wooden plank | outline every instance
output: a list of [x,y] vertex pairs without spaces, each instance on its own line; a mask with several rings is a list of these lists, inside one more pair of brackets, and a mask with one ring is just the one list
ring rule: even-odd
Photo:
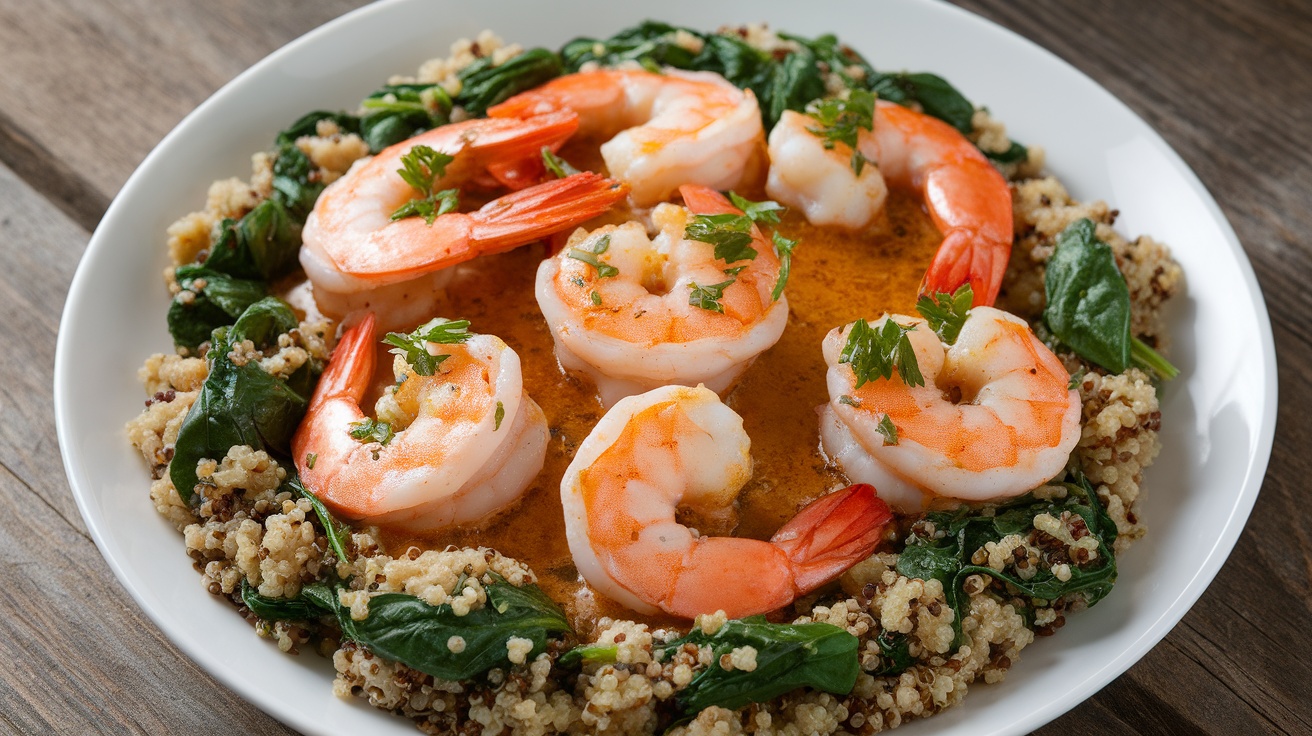
[[137,607],[111,573],[88,534],[69,493],[57,447],[50,397],[57,320],[74,266],[88,235],[7,168],[0,167],[0,264],[0,345],[0,462],[0,566],[6,571],[0,595],[0,659],[17,664],[0,682],[0,731],[19,733],[85,733],[106,731],[151,734],[172,732],[282,734],[290,732],[208,676],[172,646]]

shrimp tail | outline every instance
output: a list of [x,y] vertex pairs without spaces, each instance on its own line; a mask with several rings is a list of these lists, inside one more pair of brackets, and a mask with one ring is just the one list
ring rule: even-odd
[[602,214],[628,194],[628,185],[592,172],[583,172],[545,183],[498,198],[471,215],[473,225],[469,243],[481,254],[502,252],[539,238],[543,238]]
[[512,168],[521,162],[540,160],[542,146],[547,146],[556,150],[578,130],[579,122],[577,114],[569,110],[560,110],[524,119],[509,121],[481,121],[478,130],[467,131],[468,150],[475,153],[485,160],[491,159],[491,165]]
[[992,306],[997,298],[1010,256],[1010,244],[1005,242],[982,242],[981,235],[965,230],[953,230],[948,233],[935,255],[921,285],[920,293],[925,296],[940,293],[952,293],[963,285],[969,283],[974,295],[972,306]]
[[373,348],[375,328],[375,315],[371,312],[366,312],[359,321],[345,331],[333,352],[332,357],[320,378],[308,408],[308,413],[312,414],[327,401],[334,398],[347,398],[358,405],[367,390],[375,367],[375,352]]
[[706,186],[691,184],[686,184],[679,187],[679,191],[688,209],[697,214],[705,215],[728,214],[743,214],[743,212],[734,206],[728,198],[718,191]]
[[887,504],[877,496],[874,488],[866,484],[857,484],[824,496],[805,507],[769,540],[788,556],[794,571],[794,584],[800,594],[809,591],[835,579],[857,562],[871,554],[881,539],[884,529],[893,516]]

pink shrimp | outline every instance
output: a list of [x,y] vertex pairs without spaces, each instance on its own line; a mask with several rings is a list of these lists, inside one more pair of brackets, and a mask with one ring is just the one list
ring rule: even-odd
[[888,184],[909,187],[921,193],[930,216],[944,237],[922,282],[921,293],[952,292],[967,282],[972,286],[975,307],[994,304],[1009,260],[1013,237],[1012,199],[1005,179],[973,144],[948,123],[893,103],[877,101],[872,131],[860,130],[857,149],[879,168],[867,166],[858,176],[851,167],[852,150],[842,142],[826,150],[821,139],[811,131],[816,120],[802,113],[786,111],[768,138],[771,166],[767,190],[772,198],[803,210],[812,224],[841,226],[854,229],[865,227],[884,207]]
[[701,518],[722,521],[734,515],[735,496],[751,474],[750,443],[739,417],[709,389],[668,386],[622,400],[604,416],[580,446],[561,483],[568,541],[577,569],[595,590],[641,613],[663,612],[687,618],[722,610],[733,619],[775,610],[832,580],[872,552],[893,514],[868,485],[858,485],[826,495],[806,506],[767,542],[754,539],[701,535],[676,520],[676,510],[685,509]]

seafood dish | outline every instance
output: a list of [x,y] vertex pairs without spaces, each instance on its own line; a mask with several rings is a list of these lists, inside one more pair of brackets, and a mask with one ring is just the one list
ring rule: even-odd
[[881,71],[835,37],[802,38],[757,24],[703,31],[649,21],[606,38],[579,38],[556,50],[508,44],[488,31],[369,93],[354,111],[308,111],[252,156],[251,178],[215,181],[205,206],[168,227],[167,320],[174,350],[149,356],[138,374],[149,398],[126,432],[151,469],[150,502],[178,531],[203,585],[285,653],[315,652],[333,661],[335,691],[411,720],[429,734],[875,733],[955,706],[973,686],[1001,681],[1025,648],[1114,592],[1118,557],[1146,532],[1138,507],[1144,470],[1159,453],[1159,386],[1176,377],[1162,307],[1184,287],[1168,248],[1145,234],[1127,240],[1106,202],[1078,202],[1046,168],[1040,141],[1012,141],[1003,123],[931,71]]

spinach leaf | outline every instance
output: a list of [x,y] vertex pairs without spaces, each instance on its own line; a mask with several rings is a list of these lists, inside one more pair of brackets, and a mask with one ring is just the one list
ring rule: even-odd
[[595,644],[575,647],[561,655],[557,661],[558,666],[564,668],[573,668],[581,666],[584,662],[602,664],[616,662],[618,654],[618,645],[607,645]]
[[928,73],[876,73],[868,82],[870,90],[878,94],[880,98],[901,104],[918,103],[926,114],[943,120],[965,135],[973,131],[972,119],[975,111],[974,105],[949,83],[941,77]]
[[359,121],[359,133],[374,153],[428,130],[448,123],[453,101],[440,85],[417,83],[386,85],[374,92],[361,103],[364,112]]
[[288,127],[279,133],[275,142],[280,147],[285,145],[294,144],[297,139],[304,136],[313,136],[317,134],[317,125],[322,120],[330,120],[335,123],[343,133],[358,133],[360,121],[358,117],[342,112],[334,112],[320,110],[307,113],[299,118]]
[[[649,20],[631,28],[625,29],[604,40],[589,38],[578,38],[564,45],[560,53],[566,71],[577,72],[584,63],[596,62],[603,66],[614,66],[622,62],[648,60],[657,65],[671,66],[683,69],[694,69],[698,55],[674,43],[674,35],[679,29],[667,23]],[[702,34],[688,31],[704,41],[706,37]]]
[[314,174],[317,170],[308,157],[297,146],[290,144],[283,144],[273,165],[273,191],[269,198],[282,206],[297,225],[303,224],[325,186]]
[[455,99],[473,117],[484,116],[488,108],[505,100],[516,94],[539,86],[563,73],[562,61],[553,51],[536,47],[510,59],[497,66],[493,66],[491,57],[483,57],[461,70],[458,75],[462,89]]
[[[715,662],[695,676],[688,686],[676,696],[676,703],[685,714],[692,715],[711,705],[735,709],[754,702],[765,702],[776,696],[800,687],[810,687],[834,694],[845,695],[853,689],[859,670],[857,654],[858,639],[843,629],[829,624],[817,623],[788,625],[767,623],[764,615],[726,622],[715,634],[706,635],[697,627],[687,635],[654,648],[662,660],[686,644],[711,647]],[[722,669],[717,662],[721,656],[746,645],[756,649],[756,668],[751,671]]]
[[323,529],[329,545],[339,561],[347,561],[346,544],[351,532],[347,525],[336,519],[317,496],[305,488],[298,475],[293,470],[289,478],[284,483],[284,488],[289,489],[296,497],[308,499]]
[[[932,512],[914,529],[896,565],[897,573],[911,578],[939,580],[943,584],[946,601],[954,610],[955,648],[965,643],[960,624],[968,612],[969,599],[961,588],[968,576],[976,574],[986,575],[1009,584],[1020,594],[1047,604],[1065,597],[1081,596],[1090,607],[1109,594],[1115,582],[1117,571],[1112,545],[1117,537],[1115,523],[1105,512],[1094,490],[1082,475],[1075,471],[1073,481],[1064,483],[1068,494],[1065,499],[1042,500],[1029,495],[987,510],[967,507],[951,512]],[[1014,574],[971,564],[972,554],[989,542],[996,542],[1012,534],[1028,535],[1034,528],[1034,518],[1043,513],[1059,518],[1063,511],[1079,516],[1098,541],[1098,557],[1085,565],[1069,564],[1069,577],[1062,581],[1053,572],[1050,565],[1040,564],[1032,577],[1023,580]],[[930,526],[944,535],[929,535],[920,530]],[[1032,617],[1032,609],[1021,612]]]
[[1046,306],[1043,315],[1045,324],[1055,338],[1082,357],[1118,374],[1131,365],[1141,368],[1159,380],[1176,378],[1179,370],[1149,346],[1133,336],[1130,329],[1131,311],[1129,291],[1109,246],[1096,238],[1096,226],[1085,217],[1072,223],[1058,235],[1056,249],[1047,264],[1045,278]]
[[899,674],[914,664],[915,660],[910,653],[910,639],[908,635],[884,630],[876,638],[880,653],[885,662],[884,666],[869,673],[873,675],[882,676]]
[[[414,596],[398,593],[387,593],[370,598],[367,617],[359,622],[351,619],[349,609],[338,606],[337,613],[345,635],[366,646],[375,653],[436,677],[448,680],[465,680],[509,662],[506,643],[512,637],[526,638],[534,642],[529,659],[544,651],[549,634],[570,632],[569,624],[560,608],[535,585],[516,587],[493,573],[493,582],[486,586],[488,605],[463,616],[456,616],[449,605],[433,606]],[[447,644],[453,635],[461,637],[465,643],[459,652],[452,651]]]
[[168,327],[176,346],[194,350],[202,343],[209,340],[214,329],[232,324],[249,305],[266,296],[266,289],[262,281],[238,279],[196,264],[190,264],[176,268],[175,276],[182,291],[173,298],[167,316]]
[[[301,621],[315,619],[325,615],[335,615],[336,609],[335,600],[337,595],[328,585],[321,583],[314,583],[302,587],[301,595],[291,598],[276,598],[260,595],[247,579],[242,579],[240,595],[243,604],[258,617],[267,621]],[[335,605],[323,605],[331,600]]]
[[298,323],[289,306],[274,297],[267,297],[249,306],[232,327],[215,329],[209,354],[210,372],[181,427],[169,471],[171,479],[184,501],[191,502],[197,482],[196,465],[203,458],[220,460],[232,446],[246,445],[285,457],[290,450],[290,440],[307,408],[309,391],[322,368],[316,361],[310,361],[286,381],[267,374],[256,360],[237,365],[229,356],[233,346],[248,338],[258,346],[270,346],[279,335],[296,327]]
[[216,227],[208,257],[205,263],[206,268],[244,279],[274,280],[296,267],[301,241],[301,227],[276,195],[262,202],[238,221],[223,219]]

